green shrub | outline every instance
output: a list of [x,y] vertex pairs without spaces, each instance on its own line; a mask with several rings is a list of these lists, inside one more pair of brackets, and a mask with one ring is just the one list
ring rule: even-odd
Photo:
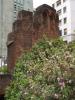
[[6,74],[7,72],[7,66],[4,66],[0,67],[0,73]]
[[13,74],[13,80],[10,86],[7,88],[6,93],[6,100],[75,100],[75,42],[73,42],[68,44],[64,42],[60,39],[53,40],[49,40],[46,38],[45,38],[40,41],[33,47],[31,51],[24,54],[22,56],[17,63]]

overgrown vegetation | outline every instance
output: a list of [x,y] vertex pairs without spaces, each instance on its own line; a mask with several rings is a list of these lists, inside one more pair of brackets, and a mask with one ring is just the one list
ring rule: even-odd
[[19,60],[16,65],[13,75],[13,80],[10,86],[10,87],[7,88],[6,93],[6,100],[75,100],[75,42],[70,43],[68,44],[64,42],[60,39],[52,40],[48,40],[46,37],[39,42],[32,48],[31,52],[28,52],[24,54],[23,55]]
[[3,74],[7,74],[7,66],[4,66],[0,67],[0,73]]

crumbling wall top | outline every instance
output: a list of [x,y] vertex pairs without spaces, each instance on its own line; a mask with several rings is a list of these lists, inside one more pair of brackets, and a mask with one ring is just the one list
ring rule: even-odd
[[37,8],[36,9],[36,13],[43,13],[44,10],[48,10],[49,11],[50,9],[50,12],[56,13],[56,10],[52,7],[46,4],[44,4],[42,5]]
[[33,14],[34,13],[29,11],[23,10],[19,12],[17,18],[17,20],[22,20],[27,18],[25,17],[29,17],[32,18]]

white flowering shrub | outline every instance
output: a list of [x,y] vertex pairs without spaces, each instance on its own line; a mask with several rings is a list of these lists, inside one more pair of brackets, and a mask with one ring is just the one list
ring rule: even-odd
[[70,43],[68,44],[64,42],[60,39],[53,40],[49,40],[46,38],[44,38],[35,45],[30,52],[23,54],[23,55],[19,60],[16,65],[13,75],[13,79],[10,86],[7,88],[6,93],[6,100],[75,100],[75,42]]

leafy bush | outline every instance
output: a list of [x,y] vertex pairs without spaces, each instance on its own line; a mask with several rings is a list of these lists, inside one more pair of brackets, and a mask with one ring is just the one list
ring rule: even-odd
[[7,72],[7,66],[4,66],[0,67],[0,73],[6,74]]
[[46,38],[44,38],[33,47],[31,51],[24,54],[22,56],[17,63],[13,74],[13,80],[10,86],[7,88],[6,93],[6,100],[75,100],[75,42],[73,42],[68,44],[64,42],[60,39],[53,40],[49,40]]

